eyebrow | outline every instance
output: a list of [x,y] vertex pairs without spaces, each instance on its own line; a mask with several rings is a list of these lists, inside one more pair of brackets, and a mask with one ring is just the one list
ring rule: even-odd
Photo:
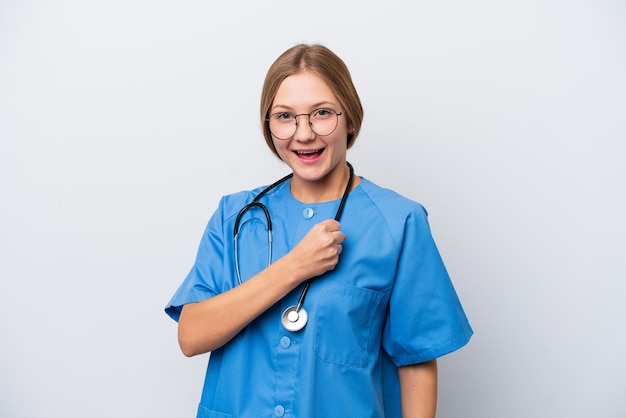
[[[336,103],[328,101],[323,101],[312,105],[311,107],[313,110],[326,107],[335,107],[339,106]],[[273,111],[279,108],[290,110],[294,109],[290,106],[279,104],[276,105],[273,105],[270,109],[270,111]]]

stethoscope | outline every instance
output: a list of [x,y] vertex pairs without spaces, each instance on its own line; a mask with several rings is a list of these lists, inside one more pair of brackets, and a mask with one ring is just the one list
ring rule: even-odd
[[[276,187],[292,177],[293,172],[272,184],[263,190],[249,203],[240,210],[236,218],[234,226],[234,255],[235,267],[238,283],[242,283],[239,266],[238,245],[239,226],[242,216],[250,209],[254,207],[258,207],[264,212],[267,224],[268,238],[268,267],[271,263],[272,257],[272,228],[271,217],[269,211],[265,205],[259,201],[263,196]],[[306,282],[298,300],[297,304],[289,307],[282,313],[281,320],[282,326],[287,330],[293,332],[298,331],[304,328],[308,321],[308,314],[303,305],[305,299],[312,281],[312,279],[308,279]],[[345,189],[334,219],[339,221],[353,182],[354,172],[352,165],[347,161],[349,169],[349,179]]]

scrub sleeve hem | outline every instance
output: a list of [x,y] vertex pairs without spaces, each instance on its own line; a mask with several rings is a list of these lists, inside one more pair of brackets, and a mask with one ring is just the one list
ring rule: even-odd
[[393,362],[399,367],[422,363],[438,358],[453,352],[461,348],[467,344],[473,334],[472,328],[464,330],[467,332],[457,337],[450,340],[440,346],[421,351],[418,353],[392,357]]
[[170,316],[174,321],[178,322],[182,308],[185,304],[192,303],[200,302],[207,299],[211,297],[208,293],[196,291],[192,291],[185,296],[184,300],[175,300],[170,302],[170,304],[165,309],[166,314]]

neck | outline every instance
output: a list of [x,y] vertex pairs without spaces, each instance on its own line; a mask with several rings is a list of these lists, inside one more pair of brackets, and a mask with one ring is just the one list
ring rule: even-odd
[[[343,195],[348,184],[350,175],[350,171],[347,164],[343,164],[331,172],[325,178],[315,181],[307,181],[295,176],[292,179],[290,186],[293,197],[302,202],[307,203],[320,203],[340,199]],[[352,183],[352,189],[357,185],[360,179],[355,176]]]

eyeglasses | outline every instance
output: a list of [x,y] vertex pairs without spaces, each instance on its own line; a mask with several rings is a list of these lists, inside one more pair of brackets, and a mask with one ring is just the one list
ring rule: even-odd
[[327,136],[333,133],[338,125],[338,117],[344,113],[343,111],[338,113],[335,110],[327,108],[321,108],[315,110],[310,113],[297,114],[293,114],[289,112],[278,112],[270,115],[266,120],[269,124],[269,128],[272,135],[279,140],[286,140],[292,138],[296,132],[298,124],[298,116],[308,116],[309,120],[309,126],[314,133],[319,136]]

